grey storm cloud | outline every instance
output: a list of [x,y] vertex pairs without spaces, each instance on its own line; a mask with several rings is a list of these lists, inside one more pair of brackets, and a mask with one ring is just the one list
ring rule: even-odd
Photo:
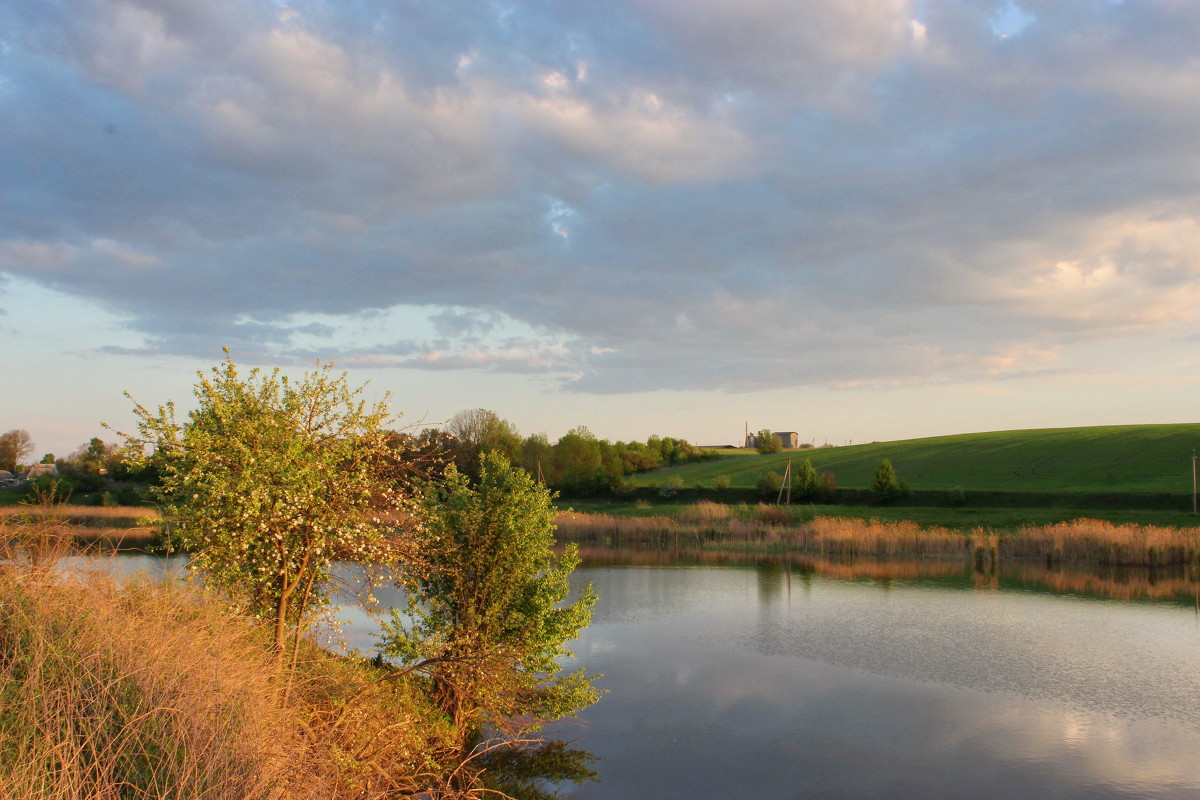
[[[1053,368],[1056,349],[1188,319],[1200,300],[1197,272],[1200,129],[1200,7],[1179,2],[1019,3],[1021,25],[1005,27],[1016,5],[996,2],[628,0],[599,3],[163,1],[147,0],[9,1],[0,8],[0,272],[101,303],[146,338],[144,352],[208,354],[222,343],[278,361],[336,358],[344,364],[555,373],[573,390],[602,393],[669,387],[745,390],[812,383],[897,382],[1014,375]],[[339,325],[402,306],[428,312],[430,330],[358,345]]]

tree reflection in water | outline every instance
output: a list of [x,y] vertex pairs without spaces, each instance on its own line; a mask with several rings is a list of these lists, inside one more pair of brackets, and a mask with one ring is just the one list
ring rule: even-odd
[[553,786],[568,783],[578,784],[599,780],[597,771],[590,767],[598,759],[589,751],[571,747],[569,742],[558,740],[531,740],[514,743],[482,742],[476,749],[480,754],[473,760],[476,768],[484,770],[481,777],[486,788],[498,791],[516,800],[557,800],[562,797]]

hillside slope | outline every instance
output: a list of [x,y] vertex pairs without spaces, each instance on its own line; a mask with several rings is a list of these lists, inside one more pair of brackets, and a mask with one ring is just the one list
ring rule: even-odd
[[957,486],[969,491],[1101,493],[1105,492],[1190,494],[1192,490],[1192,451],[1200,446],[1200,423],[1112,426],[988,432],[806,450],[794,450],[765,456],[744,452],[715,461],[657,470],[636,476],[635,483],[644,486],[678,474],[689,488],[699,483],[710,487],[716,475],[729,475],[733,487],[753,487],[763,473],[772,470],[782,474],[790,457],[795,465],[807,457],[820,472],[832,471],[841,487],[866,488],[875,469],[883,459],[890,459],[900,477],[914,490],[945,490]]

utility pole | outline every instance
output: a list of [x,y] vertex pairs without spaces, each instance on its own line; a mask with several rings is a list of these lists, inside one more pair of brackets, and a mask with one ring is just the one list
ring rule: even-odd
[[790,490],[791,476],[792,458],[789,456],[782,483],[779,494],[777,498],[777,505],[781,503],[783,499],[785,490],[787,494],[787,501],[790,506]]

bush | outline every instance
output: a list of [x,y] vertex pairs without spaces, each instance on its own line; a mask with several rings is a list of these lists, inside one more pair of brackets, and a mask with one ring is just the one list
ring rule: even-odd
[[756,485],[759,493],[764,496],[778,496],[783,484],[782,478],[779,474],[773,471],[769,471],[761,476]]
[[726,474],[716,475],[713,482],[713,486],[715,490],[722,492],[726,490],[730,487],[731,481],[730,476]]
[[946,501],[949,506],[956,507],[964,505],[966,501],[965,493],[962,487],[957,485],[948,490],[946,497]]
[[832,472],[827,471],[822,473],[816,495],[818,499],[825,503],[833,503],[836,499],[838,488],[836,478]]
[[660,496],[665,497],[672,497],[677,495],[684,489],[684,482],[681,476],[670,476],[665,482],[659,492]]
[[901,494],[901,487],[890,460],[884,459],[874,472],[871,488],[872,493],[877,503],[886,504],[896,500]]
[[28,501],[38,505],[55,505],[67,503],[76,487],[72,481],[66,478],[52,475],[40,475],[26,486],[24,491]]
[[134,485],[127,484],[116,487],[116,497],[119,505],[128,506],[134,506],[139,505],[144,501],[145,497],[144,492]]
[[817,471],[809,459],[804,459],[794,471],[792,479],[792,492],[798,499],[809,499],[815,496],[820,484],[820,477]]

